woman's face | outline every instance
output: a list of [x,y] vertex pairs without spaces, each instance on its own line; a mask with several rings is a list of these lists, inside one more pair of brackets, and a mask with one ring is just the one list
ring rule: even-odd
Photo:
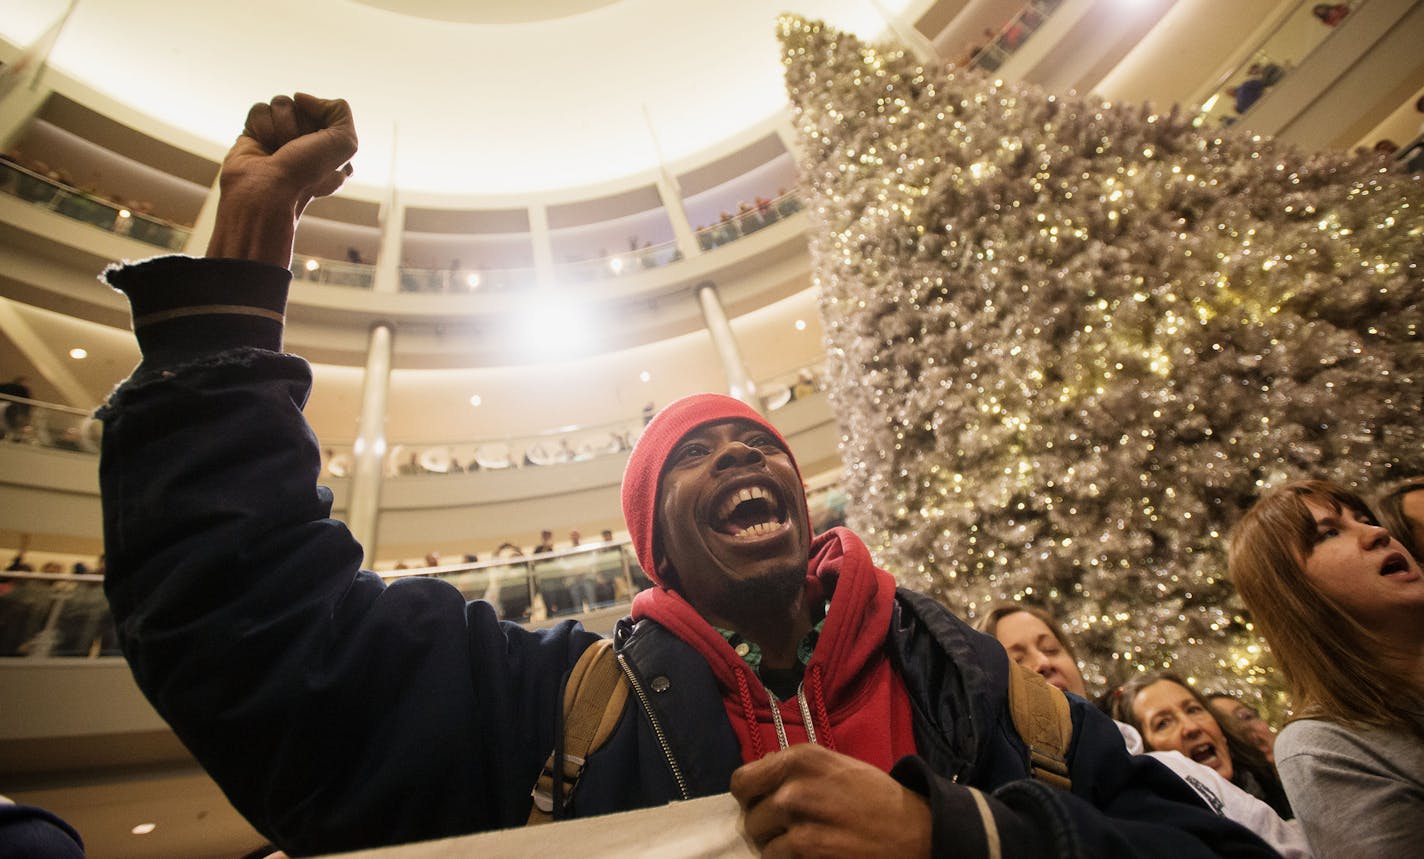
[[1017,611],[1000,618],[995,627],[995,636],[1004,647],[1013,661],[1038,673],[1051,684],[1062,690],[1086,697],[1085,684],[1077,665],[1047,625],[1029,612]]
[[1219,721],[1234,721],[1241,731],[1263,754],[1269,763],[1275,765],[1274,752],[1275,730],[1255,710],[1240,702],[1228,697],[1216,697],[1209,700],[1209,705]]
[[1132,703],[1134,715],[1139,723],[1147,749],[1155,751],[1177,751],[1189,758],[1215,770],[1224,778],[1231,779],[1235,771],[1223,732],[1210,711],[1198,701],[1188,689],[1173,681],[1161,680],[1142,689]]
[[1388,635],[1394,629],[1408,630],[1415,626],[1424,607],[1424,577],[1418,564],[1389,532],[1368,519],[1361,519],[1348,507],[1336,512],[1327,505],[1307,501],[1306,505],[1315,520],[1316,529],[1312,544],[1303,562],[1304,574],[1317,588],[1360,624]]

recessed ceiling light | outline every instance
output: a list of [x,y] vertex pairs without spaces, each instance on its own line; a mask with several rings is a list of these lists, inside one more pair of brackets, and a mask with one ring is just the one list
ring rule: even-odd
[[118,212],[118,217],[121,219],[127,219],[131,217],[131,212],[126,208],[121,208]]
[[141,823],[133,827],[131,833],[137,835],[144,835],[150,833],[156,829],[156,824],[149,822]]
[[640,373],[639,377],[642,382],[646,383],[650,381],[651,377],[650,372],[645,370]]
[[315,259],[308,259],[305,263],[306,270],[311,271],[316,271],[319,267],[319,262]]
[[476,394],[470,397],[469,400],[470,404],[474,407],[479,407],[482,403],[482,399],[480,395]]
[[481,284],[481,275],[477,272],[472,272],[467,277],[467,283],[470,288],[478,288]]
[[794,324],[797,331],[804,331],[806,327],[806,322],[802,319],[797,319]]
[[70,349],[69,354],[72,359],[79,360],[87,358],[88,354],[84,348],[78,347]]

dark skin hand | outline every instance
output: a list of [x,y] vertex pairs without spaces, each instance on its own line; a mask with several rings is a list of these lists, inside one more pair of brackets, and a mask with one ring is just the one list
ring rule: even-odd
[[871,765],[811,743],[787,748],[734,771],[729,790],[742,806],[745,831],[765,857],[926,857],[930,856],[932,820],[927,800]]
[[334,193],[353,171],[349,162],[358,146],[351,110],[344,100],[327,100],[299,92],[295,97],[279,96],[250,108],[243,132],[225,157],[222,167],[217,222],[207,252],[208,257],[248,259],[289,267],[296,222],[312,199]]

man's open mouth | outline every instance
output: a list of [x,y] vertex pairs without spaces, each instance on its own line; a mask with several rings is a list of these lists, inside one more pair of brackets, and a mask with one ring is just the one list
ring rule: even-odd
[[757,537],[772,534],[782,529],[786,522],[785,508],[774,488],[758,484],[737,488],[719,501],[715,507],[715,530],[734,537]]

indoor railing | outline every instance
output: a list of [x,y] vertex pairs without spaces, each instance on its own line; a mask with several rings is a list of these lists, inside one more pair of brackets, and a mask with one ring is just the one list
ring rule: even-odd
[[98,453],[102,425],[91,413],[82,409],[4,394],[0,394],[0,439],[10,443],[23,443],[55,449],[87,453]]
[[[605,424],[564,427],[526,435],[461,441],[393,444],[385,455],[384,473],[388,477],[461,474],[486,470],[550,467],[628,453],[636,441],[648,416],[639,416]],[[103,424],[85,409],[0,394],[0,441],[96,455],[99,451]],[[757,385],[764,408],[770,413],[822,390],[826,364],[823,360],[766,378]],[[350,441],[322,445],[323,475],[339,478],[349,477],[353,468],[354,446]]]
[[168,250],[181,251],[190,233],[189,229],[131,209],[123,203],[112,201],[39,174],[10,160],[0,160],[0,191],[74,220]]
[[1037,31],[1061,4],[1064,0],[1032,0],[1001,28],[993,36],[985,45],[972,48],[964,63],[991,73],[995,71],[1027,42],[1030,36]]
[[1363,6],[1368,0],[1355,0],[1351,2],[1321,3],[1310,0],[1297,0],[1295,8],[1264,36],[1258,45],[1239,66],[1222,76],[1210,97],[1201,105],[1202,120],[1229,125],[1233,124],[1329,37],[1339,25]]
[[[387,582],[410,577],[439,578],[452,584],[467,599],[490,601],[501,619],[536,626],[556,618],[578,618],[594,612],[628,606],[633,594],[650,586],[627,541],[583,546],[530,556],[378,573]],[[115,628],[103,590],[103,575],[11,571],[0,573],[0,658],[91,658],[120,655]]]

